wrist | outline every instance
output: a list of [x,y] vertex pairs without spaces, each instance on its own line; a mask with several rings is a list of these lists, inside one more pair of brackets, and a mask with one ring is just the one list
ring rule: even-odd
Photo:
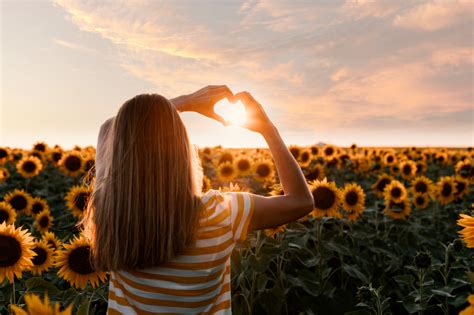
[[261,131],[260,129],[260,134],[265,138],[269,137],[279,132],[272,122],[269,121],[269,122],[262,126]]
[[177,111],[181,112],[188,111],[190,110],[189,105],[189,99],[187,95],[181,95],[181,96],[171,99],[170,100],[175,107]]

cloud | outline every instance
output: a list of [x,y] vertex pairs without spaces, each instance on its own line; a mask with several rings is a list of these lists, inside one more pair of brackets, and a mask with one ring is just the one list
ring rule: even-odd
[[393,25],[403,28],[421,31],[435,31],[452,26],[466,20],[465,18],[472,19],[472,16],[474,8],[474,2],[467,0],[454,0],[450,1],[432,1],[418,5],[407,12],[396,16],[393,21]]
[[[117,63],[128,72],[153,84],[159,92],[168,97],[190,92],[208,84],[227,84],[237,90],[249,90],[258,96],[281,126],[292,132],[359,129],[374,130],[392,125],[398,128],[414,128],[418,125],[438,124],[431,117],[441,118],[471,109],[473,96],[471,71],[473,60],[470,29],[463,27],[471,18],[464,13],[469,5],[464,2],[419,2],[413,3],[360,1],[303,2],[276,2],[249,0],[242,3],[229,3],[218,5],[214,2],[204,2],[197,8],[186,2],[109,2],[102,4],[57,0],[57,4],[67,12],[68,19],[81,30],[98,34],[116,45],[119,57]],[[451,35],[424,32],[453,27]],[[406,32],[408,28],[423,32]]]
[[82,52],[91,53],[97,53],[97,50],[75,43],[55,38],[53,38],[52,41],[56,44],[60,46],[68,48],[74,50]]

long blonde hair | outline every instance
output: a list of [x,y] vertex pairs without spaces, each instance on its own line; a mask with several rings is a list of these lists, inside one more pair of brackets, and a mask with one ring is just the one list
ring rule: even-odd
[[93,191],[89,200],[84,219],[79,223],[84,225],[84,234],[91,242],[91,263],[97,271],[130,270],[157,266],[182,253],[185,247],[195,244],[201,204],[202,171],[196,149],[190,144],[185,127],[175,107],[163,96],[156,94],[141,94],[127,101],[122,105],[114,119],[108,134],[103,162],[105,176],[93,182]]

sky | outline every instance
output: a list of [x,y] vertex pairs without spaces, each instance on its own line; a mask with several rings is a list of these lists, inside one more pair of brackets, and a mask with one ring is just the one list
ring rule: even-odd
[[[100,125],[115,114],[125,101],[138,94],[157,93],[169,98],[191,93],[207,85],[228,85],[233,92],[248,91],[262,104],[287,144],[310,145],[321,142],[345,147],[355,143],[361,146],[474,146],[474,55],[473,48],[474,1],[377,1],[357,0],[283,1],[254,0],[244,1],[168,1],[140,0],[108,1],[16,1],[0,0],[0,65],[1,69],[0,146],[30,148],[39,140],[68,149],[76,145],[96,145]],[[262,147],[266,144],[261,136],[236,126],[226,127],[196,113],[181,113],[191,141],[199,146]]]

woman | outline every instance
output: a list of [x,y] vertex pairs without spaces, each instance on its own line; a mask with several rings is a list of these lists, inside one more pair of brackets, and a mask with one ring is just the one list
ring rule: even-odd
[[[247,92],[234,94],[225,86],[208,86],[194,93],[169,100],[157,94],[138,95],[123,104],[115,117],[103,124],[100,130],[97,147],[95,187],[84,220],[84,234],[91,240],[92,264],[96,270],[111,271],[108,314],[189,313],[231,314],[230,269],[230,256],[236,241],[244,241],[249,231],[275,227],[300,218],[313,210],[313,198],[300,168],[260,104]],[[247,111],[247,121],[243,127],[263,135],[271,151],[285,195],[266,197],[244,192],[221,193],[215,189],[201,194],[202,173],[196,154],[188,139],[187,133],[178,113],[192,110],[225,124],[225,120],[214,112],[214,104],[225,97],[232,102],[242,101]]]

